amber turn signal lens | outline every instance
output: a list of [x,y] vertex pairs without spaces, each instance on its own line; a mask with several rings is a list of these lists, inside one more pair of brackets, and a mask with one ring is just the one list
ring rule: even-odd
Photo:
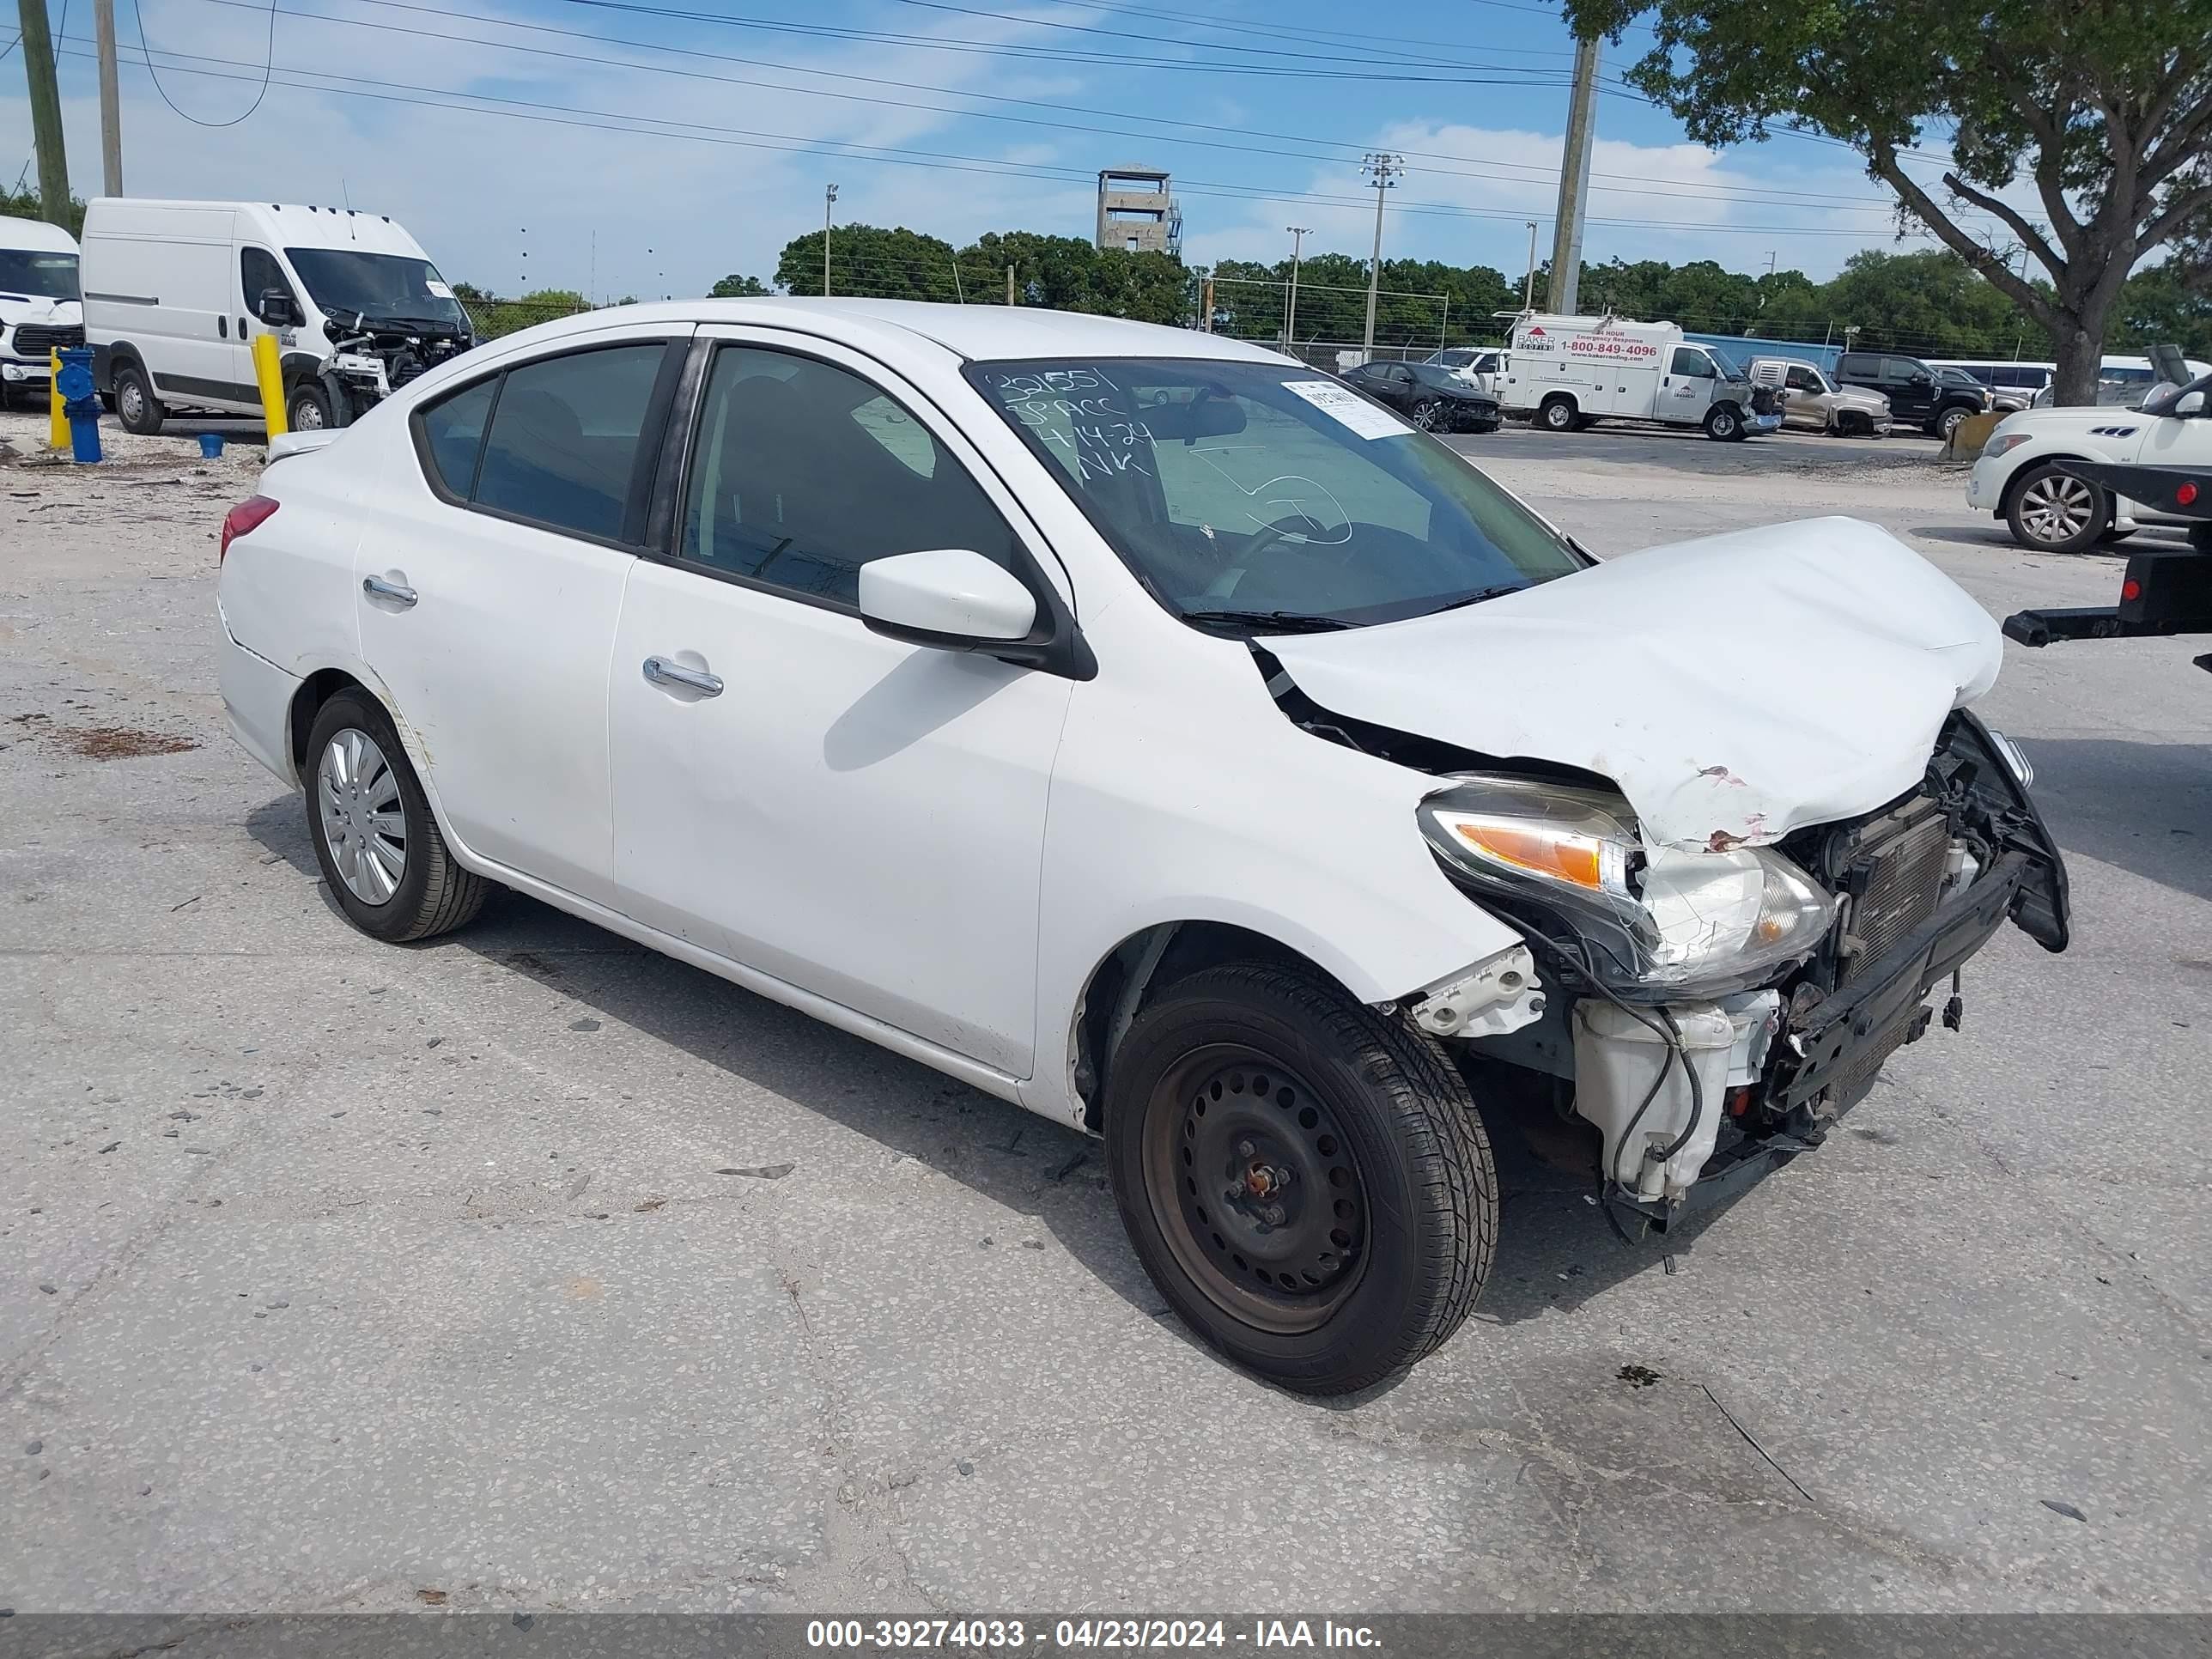
[[1565,835],[1540,826],[1461,822],[1453,826],[1457,834],[1477,849],[1498,860],[1595,890],[1601,886],[1600,851],[1597,843],[1590,838]]

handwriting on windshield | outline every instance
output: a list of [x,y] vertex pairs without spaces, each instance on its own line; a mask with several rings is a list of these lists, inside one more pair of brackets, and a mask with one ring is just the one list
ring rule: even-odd
[[1145,422],[1133,419],[1120,402],[1121,389],[1099,369],[1082,368],[994,374],[990,380],[1005,405],[1022,424],[1035,430],[1040,440],[1062,454],[1081,483],[1120,475],[1154,476],[1146,464],[1155,436]]

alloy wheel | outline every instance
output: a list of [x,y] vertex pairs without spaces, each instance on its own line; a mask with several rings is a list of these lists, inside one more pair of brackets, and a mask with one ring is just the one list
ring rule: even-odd
[[2055,471],[2033,480],[2022,489],[2019,513],[2023,526],[2036,540],[2055,544],[2066,542],[2080,535],[2087,526],[2094,504],[2094,493],[2083,480]]
[[1170,1248],[1198,1288],[1223,1311],[1261,1329],[1286,1334],[1310,1330],[1327,1321],[1358,1283],[1364,1268],[1368,1205],[1358,1161],[1327,1100],[1293,1069],[1242,1044],[1218,1044],[1195,1050],[1169,1071],[1148,1104],[1145,1130],[1146,1185],[1156,1219]]
[[406,822],[398,776],[376,740],[358,728],[346,727],[332,734],[319,763],[317,796],[320,821],[331,860],[349,890],[365,904],[380,905],[389,902],[404,877],[407,858]]

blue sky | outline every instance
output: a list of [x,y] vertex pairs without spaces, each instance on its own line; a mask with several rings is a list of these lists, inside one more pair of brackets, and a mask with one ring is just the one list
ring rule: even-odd
[[[1184,210],[1188,258],[1281,258],[1291,223],[1314,228],[1307,249],[1366,254],[1372,219],[1358,161],[1372,147],[1404,153],[1409,169],[1390,206],[1385,252],[1523,270],[1532,216],[1547,253],[1572,50],[1555,10],[1530,0],[1409,0],[1358,36],[1363,10],[1303,0],[1062,0],[994,10],[986,0],[292,0],[274,15],[252,0],[118,0],[129,193],[353,204],[408,224],[448,276],[512,292],[521,281],[612,295],[697,293],[726,271],[767,275],[785,240],[821,223],[824,184],[839,185],[838,219],[902,224],[959,242],[994,228],[1089,234],[1097,167],[1135,162],[1172,169]],[[1717,155],[1690,143],[1666,115],[1618,92],[1602,97],[1585,258],[1712,258],[1739,270],[1796,267],[1824,277],[1861,246],[1899,246],[1887,198],[1847,150],[1794,136]],[[72,183],[88,197],[100,179],[89,0],[48,0],[58,33]],[[0,57],[0,161],[11,182],[31,153],[21,62]],[[1650,36],[1633,30],[1603,66],[1612,81]],[[153,44],[158,87],[136,50]]]

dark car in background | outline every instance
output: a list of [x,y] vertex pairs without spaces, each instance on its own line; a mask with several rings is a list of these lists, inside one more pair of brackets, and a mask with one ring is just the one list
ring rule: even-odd
[[1491,432],[1502,424],[1502,408],[1497,398],[1467,384],[1445,366],[1431,363],[1370,362],[1344,372],[1345,382],[1396,410],[1421,429],[1439,432]]
[[1929,365],[1919,359],[1887,352],[1846,351],[1840,356],[1834,378],[1841,384],[1878,392],[1888,400],[1894,422],[1900,426],[1918,426],[1933,436],[1948,439],[1959,422],[1989,408],[1989,391],[1979,385],[1947,384]]

